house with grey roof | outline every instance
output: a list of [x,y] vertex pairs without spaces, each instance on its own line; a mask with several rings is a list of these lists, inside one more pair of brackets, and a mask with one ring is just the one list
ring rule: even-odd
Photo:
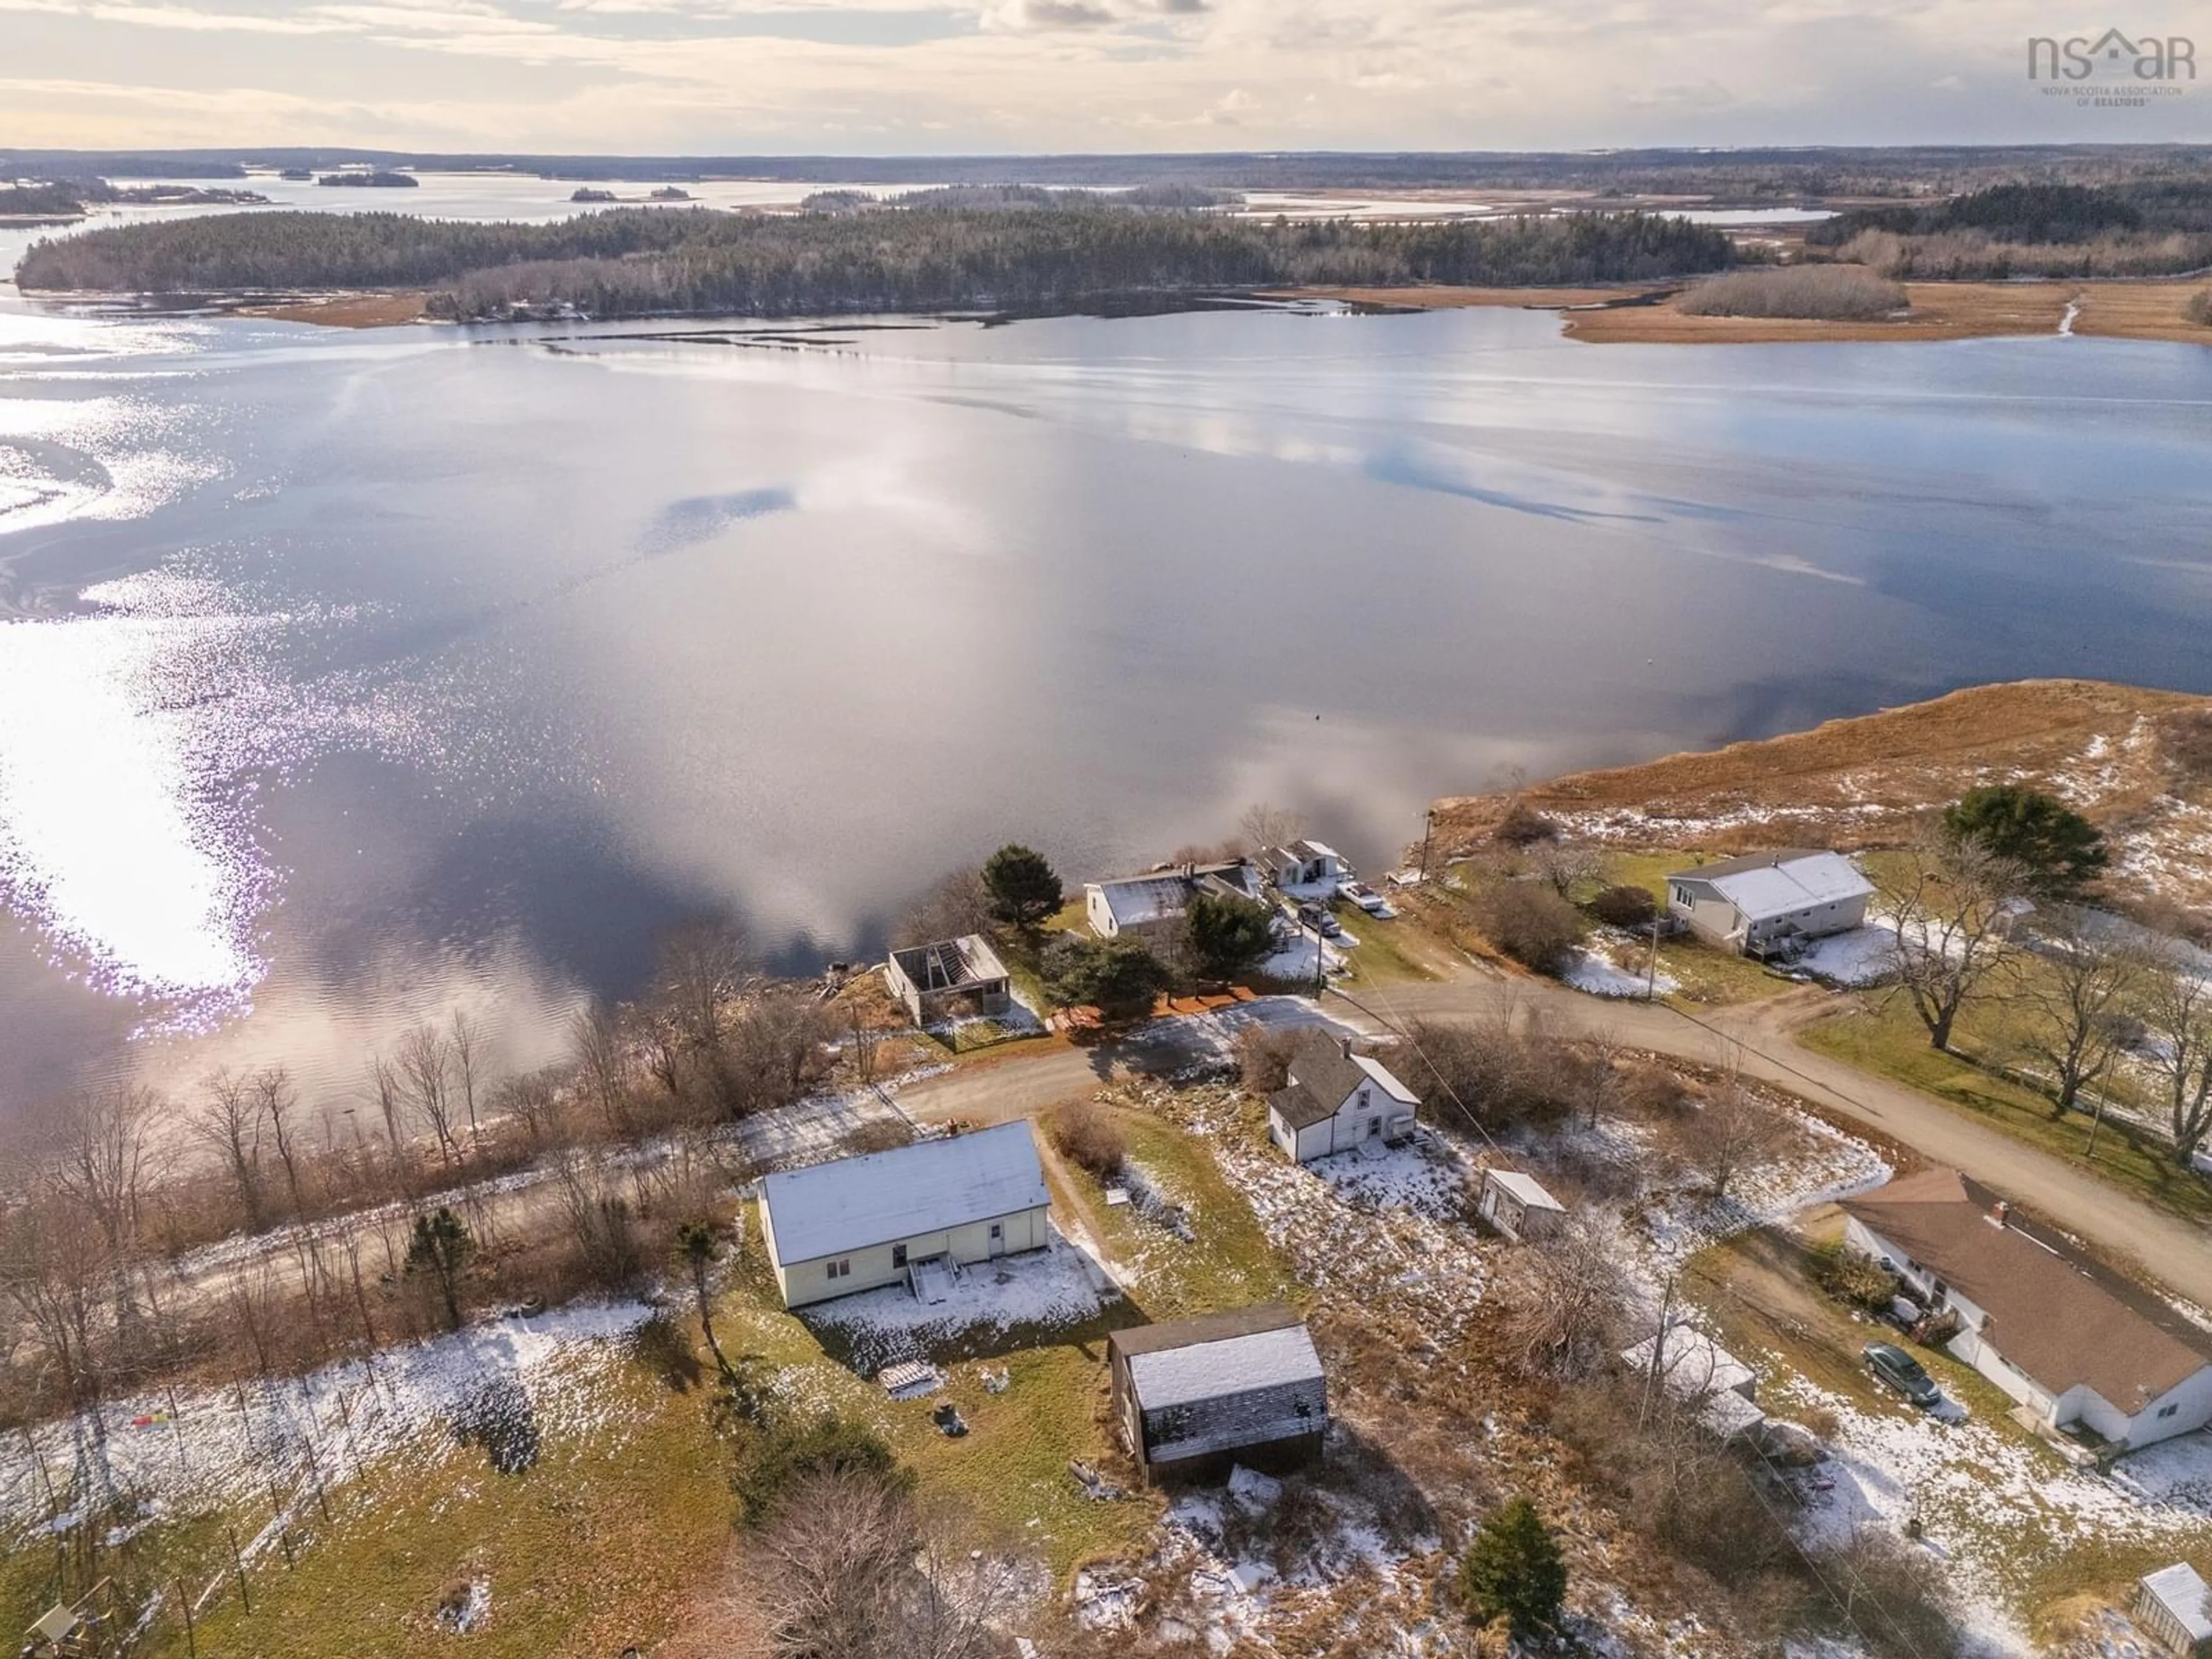
[[1957,1172],[1939,1169],[1917,1172],[1842,1201],[1847,1244],[1888,1266],[1925,1307],[1956,1315],[1960,1328],[1945,1346],[2020,1403],[2014,1417],[2043,1431],[2086,1428],[2118,1451],[2148,1444],[2212,1425],[2212,1337],[2153,1294],[2021,1218],[1993,1190]]
[[759,1213],[763,1242],[787,1309],[890,1285],[906,1284],[925,1300],[942,1299],[943,1285],[963,1267],[1049,1246],[1049,1195],[1030,1124],[1017,1121],[769,1176],[763,1182]]
[[1142,874],[1087,883],[1085,889],[1086,921],[1094,934],[1103,939],[1124,934],[1164,936],[1180,927],[1192,900],[1203,890],[1260,901],[1264,890],[1258,868],[1245,860],[1166,866]]
[[919,1026],[962,1016],[1005,1013],[1012,1003],[1009,972],[987,940],[978,934],[893,951],[886,962],[886,983]]
[[1287,1304],[1273,1304],[1112,1332],[1108,1338],[1113,1415],[1146,1480],[1219,1474],[1235,1463],[1279,1473],[1320,1455],[1329,1415],[1322,1365],[1304,1324]]
[[1787,952],[1796,945],[1862,926],[1875,886],[1851,860],[1832,850],[1785,849],[1719,860],[1674,872],[1667,878],[1669,913],[1694,933],[1727,950],[1760,957]]
[[1286,1085],[1269,1096],[1267,1103],[1270,1138],[1296,1161],[1304,1163],[1334,1153],[1399,1142],[1413,1133],[1419,1103],[1412,1091],[1376,1060],[1354,1053],[1351,1040],[1316,1029],[1302,1034],[1291,1055]]

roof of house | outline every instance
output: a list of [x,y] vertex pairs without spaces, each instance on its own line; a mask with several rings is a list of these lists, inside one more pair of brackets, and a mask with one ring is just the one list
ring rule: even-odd
[[1127,927],[1181,916],[1200,885],[1215,885],[1244,896],[1255,896],[1258,888],[1249,865],[1240,860],[1205,865],[1175,866],[1129,877],[1104,878],[1086,884],[1102,896],[1118,926]]
[[1710,885],[1749,921],[1763,921],[1823,904],[1869,896],[1875,890],[1873,884],[1849,859],[1832,851],[1796,848],[1747,855],[1710,863],[1670,873],[1668,881],[1695,881]]
[[2114,1407],[2131,1416],[2212,1362],[2212,1340],[2153,1296],[2008,1215],[2002,1224],[1996,1218],[1998,1194],[1957,1172],[1936,1170],[1911,1175],[1841,1203],[1845,1212],[1891,1245],[1937,1274],[1988,1316],[1980,1335],[2011,1364],[2055,1395],[2085,1382]]
[[1267,848],[1263,855],[1270,864],[1278,865],[1287,862],[1309,862],[1316,860],[1327,859],[1344,862],[1342,855],[1326,844],[1307,838],[1301,838]]
[[1270,1109],[1292,1128],[1303,1129],[1334,1116],[1364,1083],[1380,1086],[1395,1103],[1409,1107],[1418,1106],[1418,1097],[1378,1061],[1351,1053],[1349,1041],[1314,1028],[1302,1033],[1290,1059],[1288,1085],[1269,1095]]
[[1294,1310],[1283,1304],[1267,1304],[1188,1319],[1111,1332],[1109,1345],[1123,1358],[1139,1407],[1147,1411],[1287,1385],[1322,1383],[1323,1368],[1305,1326]]
[[2192,1641],[2200,1642],[2212,1637],[2212,1587],[2188,1563],[2178,1563],[2145,1576],[2139,1581],[2142,1587],[2181,1624]]
[[762,1185],[777,1261],[787,1265],[1046,1206],[1050,1199],[1029,1123],[1020,1121],[769,1176]]
[[1008,970],[982,936],[972,934],[953,939],[911,947],[892,952],[892,959],[910,983],[924,993],[955,991],[981,983],[1006,979]]
[[1511,1194],[1526,1207],[1564,1212],[1565,1208],[1536,1181],[1527,1174],[1493,1168],[1485,1170],[1485,1179]]

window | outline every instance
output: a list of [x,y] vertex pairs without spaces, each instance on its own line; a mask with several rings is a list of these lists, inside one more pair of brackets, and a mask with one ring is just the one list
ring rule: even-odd
[[895,1268],[904,1267],[908,1262],[908,1246],[903,1243],[898,1243],[892,1246],[892,1264]]
[[2166,1404],[2160,1408],[2156,1414],[2157,1419],[2162,1419],[2172,1417],[2178,1413],[2179,1408],[2179,1402]]
[[851,1273],[851,1263],[849,1258],[831,1261],[826,1264],[826,1277],[832,1280],[849,1277]]
[[994,1222],[990,1224],[989,1234],[990,1239],[994,1243],[1003,1241],[1003,1226],[1001,1223]]

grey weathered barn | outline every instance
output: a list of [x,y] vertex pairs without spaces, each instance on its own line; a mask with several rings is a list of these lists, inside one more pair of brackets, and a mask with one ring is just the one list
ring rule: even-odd
[[1215,1474],[1236,1463],[1276,1472],[1310,1460],[1320,1454],[1328,1419],[1325,1381],[1318,1353],[1295,1310],[1273,1304],[1113,1332],[1109,1340],[1114,1413],[1146,1480]]

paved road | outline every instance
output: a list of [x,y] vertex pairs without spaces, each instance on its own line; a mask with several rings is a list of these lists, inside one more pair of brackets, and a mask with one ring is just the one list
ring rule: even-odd
[[[1705,1064],[1734,1061],[1744,1074],[1771,1083],[1873,1127],[1938,1165],[1961,1169],[2203,1306],[2212,1307],[2212,1239],[2205,1229],[2144,1204],[2088,1173],[1919,1093],[1802,1048],[1791,1033],[1832,1006],[1830,994],[1810,988],[1749,1006],[1692,1017],[1662,1005],[1606,1001],[1541,982],[1472,976],[1442,982],[1331,992],[1318,1012],[1368,1031],[1415,1018],[1536,1021],[1565,1036],[1591,1036],[1606,1031],[1634,1046]],[[1117,1072],[1162,1073],[1188,1063],[1199,1046],[1168,1032],[1146,1043],[1048,1054],[943,1075],[902,1092],[901,1103],[918,1115],[994,1121],[1029,1114],[1092,1088]],[[1311,1005],[1286,1001],[1267,1005],[1268,1018],[1279,1020],[1316,1018]]]

